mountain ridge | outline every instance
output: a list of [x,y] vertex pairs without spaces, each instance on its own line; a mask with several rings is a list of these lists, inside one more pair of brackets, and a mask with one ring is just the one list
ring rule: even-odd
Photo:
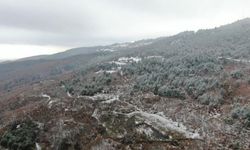
[[[131,42],[125,42],[123,43],[116,43],[108,45],[101,46],[83,47],[71,48],[73,49],[65,50],[65,51],[50,55],[41,55],[24,58],[22,58],[16,61],[34,60],[39,59],[60,59],[76,55],[85,54],[92,52],[96,52],[98,50],[104,48],[109,48],[115,46],[113,45],[131,44]],[[143,41],[156,41],[164,39],[169,39],[181,36],[185,36],[189,35],[203,33],[201,32],[217,31],[221,29],[228,29],[232,30],[232,28],[236,27],[240,27],[248,25],[250,26],[250,18],[245,18],[226,25],[221,25],[221,26],[209,29],[201,29],[196,32],[194,31],[184,31],[171,36],[164,36],[152,39],[149,39],[139,40],[132,43],[139,43]]]

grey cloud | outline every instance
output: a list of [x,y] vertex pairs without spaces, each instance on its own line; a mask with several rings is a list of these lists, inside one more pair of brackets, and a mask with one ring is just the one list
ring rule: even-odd
[[0,0],[0,43],[15,44],[47,45],[68,46],[74,47],[79,46],[102,44],[132,40],[143,38],[148,38],[167,35],[186,30],[211,27],[219,24],[226,23],[249,16],[250,12],[247,7],[250,3],[243,0],[202,0],[135,0],[79,0]]

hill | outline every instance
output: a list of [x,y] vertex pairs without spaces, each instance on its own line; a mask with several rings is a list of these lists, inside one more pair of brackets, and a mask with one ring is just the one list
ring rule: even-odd
[[68,51],[53,55],[29,58],[5,64],[0,64],[0,143],[3,147],[10,148],[20,145],[24,145],[21,149],[40,147],[46,149],[109,149],[249,149],[250,113],[250,66],[250,19],[247,18],[228,25],[205,30],[183,32],[170,37],[164,37],[127,43],[120,43],[106,46],[72,49]]

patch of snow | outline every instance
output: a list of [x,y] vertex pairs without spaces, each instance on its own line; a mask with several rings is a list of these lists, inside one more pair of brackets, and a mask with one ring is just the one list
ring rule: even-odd
[[146,121],[146,123],[150,124],[150,125],[158,127],[162,129],[163,128],[164,128],[171,131],[175,131],[184,135],[185,137],[195,139],[201,139],[201,137],[197,132],[193,133],[189,131],[188,130],[186,126],[185,126],[181,123],[172,121],[172,120],[165,117],[161,116],[157,114],[153,114],[145,112],[140,111],[136,111],[128,114],[130,117],[135,116],[135,115]]
[[224,59],[232,61],[246,63],[250,63],[250,60],[244,59],[235,59],[230,57],[224,58],[226,57],[220,57],[222,56],[218,57],[218,59]]
[[50,100],[48,104],[48,108],[50,108],[50,110],[53,105],[53,103],[58,102],[58,100]]
[[102,69],[96,72],[94,73],[96,74],[100,74],[104,72]]
[[195,139],[201,139],[201,137],[198,132],[194,132],[196,133],[188,134],[191,136],[188,138]]
[[136,62],[136,63],[142,60],[141,59],[140,57],[122,57],[118,59],[118,62],[127,63]]
[[139,41],[140,42],[135,42],[131,43],[130,47],[134,47],[132,48],[136,47],[140,47],[152,44],[153,42]]
[[114,70],[100,70],[94,73],[99,74],[106,72],[104,73],[107,73],[112,74],[118,72],[119,68],[118,70],[112,69]]
[[109,49],[101,49],[97,51],[106,52],[113,52],[117,50]]
[[117,70],[108,70],[104,72],[111,74],[117,72]]
[[20,123],[19,125],[16,126],[17,129],[21,127]]
[[156,56],[147,56],[146,59],[150,59],[154,58],[164,60],[164,57],[163,56],[159,56],[155,55]]
[[116,142],[108,139],[104,139],[99,142],[93,145],[90,149],[91,150],[115,150],[115,147],[118,147],[116,146],[120,144]]
[[51,100],[51,97],[49,95],[45,94],[41,94],[41,97],[46,98],[49,100]]
[[37,143],[35,143],[36,147],[36,150],[42,150],[41,146]]
[[130,43],[118,43],[111,46],[114,48],[119,48],[128,47]]
[[50,101],[48,104],[48,107],[51,108],[53,103],[54,103],[54,101]]
[[41,129],[44,127],[44,123],[39,122],[35,122],[40,130]]
[[152,133],[153,135],[153,130],[151,128],[147,127],[140,127],[135,130],[141,134],[145,134],[147,137],[151,137]]
[[97,110],[96,108],[91,116],[99,121],[98,109]]
[[113,61],[110,62],[111,64],[115,64],[119,66],[122,66],[128,64],[125,62]]
[[217,118],[221,116],[221,114],[220,113],[216,113],[212,116],[215,118]]
[[68,97],[72,98],[72,96],[69,92],[68,90],[67,95]]
[[86,98],[90,99],[94,101],[106,101],[111,99],[116,95],[110,94],[99,94],[101,93],[97,94],[93,96],[82,96],[80,95],[76,97],[79,98]]
[[115,101],[119,100],[119,96],[114,96],[114,97],[108,100],[101,102],[104,103],[109,104],[114,102]]
[[144,46],[149,45],[153,43],[152,41],[132,41],[130,42],[122,43],[118,43],[111,46],[114,48],[123,48],[127,47],[128,48],[132,48]]
[[108,62],[112,64],[112,63],[117,65],[120,66],[126,65],[128,63],[136,62],[137,63],[142,60],[141,59],[140,57],[120,57],[117,61],[114,61]]

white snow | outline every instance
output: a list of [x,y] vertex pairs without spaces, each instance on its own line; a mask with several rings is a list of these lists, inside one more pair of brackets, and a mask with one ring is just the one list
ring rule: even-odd
[[99,121],[98,109],[97,110],[96,108],[91,116]]
[[41,146],[37,143],[36,144],[36,150],[42,150]]
[[114,48],[119,48],[128,47],[130,43],[118,43],[111,46]]
[[152,41],[130,41],[132,42],[120,43],[119,43],[112,45],[112,48],[123,48],[127,47],[128,48],[132,48],[144,46],[149,45],[153,43]]
[[118,62],[127,63],[134,62],[138,63],[137,62],[141,61],[141,58],[139,57],[122,57],[118,59]]
[[49,100],[51,100],[51,97],[49,95],[45,94],[41,94],[41,97],[46,98]]
[[102,70],[102,69],[94,73],[99,74],[100,74],[105,72],[106,73],[112,74],[118,72],[118,70],[120,70],[118,67],[117,69],[107,70]]
[[171,131],[175,131],[184,135],[185,137],[195,139],[201,139],[201,137],[196,131],[195,133],[188,131],[187,127],[185,126],[181,123],[172,121],[172,120],[165,117],[161,116],[157,114],[153,114],[145,112],[140,111],[136,111],[136,112],[129,113],[128,115],[131,117],[136,115],[137,116],[144,120],[145,122],[153,126],[157,127],[161,129],[164,128]]
[[112,64],[112,63],[117,65],[120,66],[128,64],[125,62],[114,61],[109,62]]
[[163,56],[159,56],[155,55],[156,56],[147,56],[146,59],[150,59],[154,58],[164,60],[164,57]]
[[246,63],[250,63],[250,60],[244,59],[236,59],[229,57],[225,58],[220,56],[220,57],[217,58],[220,59],[224,59],[233,61],[238,62]]
[[67,91],[67,96],[71,98],[72,98],[72,95],[68,92]]
[[112,61],[108,63],[113,63],[119,66],[122,66],[127,64],[128,63],[136,62],[137,63],[142,60],[141,59],[140,57],[121,57],[116,61]]
[[97,51],[106,52],[113,52],[117,50],[109,49],[101,49]]
[[136,41],[132,43],[128,46],[130,47],[134,47],[132,48],[136,47],[140,47],[152,44],[154,42],[144,41],[140,41],[136,42]]
[[117,70],[108,70],[104,72],[111,74],[117,72]]
[[144,134],[149,137],[151,137],[152,133],[153,135],[153,130],[151,128],[147,127],[140,127],[136,129],[137,131],[138,132],[142,134]]
[[55,103],[59,101],[60,100],[56,99],[54,100],[50,100],[48,104],[48,108],[50,108],[51,110],[51,108],[54,102]]
[[19,125],[16,126],[17,129],[21,127],[20,123]]
[[101,102],[104,103],[109,104],[114,102],[115,101],[119,100],[119,96],[117,96],[119,95],[115,96],[112,98],[108,100]]
[[86,98],[90,99],[94,101],[106,101],[114,98],[116,96],[112,94],[104,94],[98,93],[100,94],[97,94],[93,96],[80,96],[80,95],[76,98]]
[[48,104],[48,107],[51,108],[53,103],[56,102],[52,100],[52,102],[51,100]]
[[104,72],[105,71],[101,69],[102,70],[100,70],[94,73],[99,74]]
[[141,59],[140,57],[120,57],[118,60],[114,61],[107,62],[110,64],[114,64],[118,66],[112,68],[109,70],[104,70],[102,69],[94,73],[98,74],[106,72],[107,73],[111,74],[119,72],[122,76],[123,73],[121,72],[122,66],[127,65],[129,63],[135,62],[137,63],[142,60]]

